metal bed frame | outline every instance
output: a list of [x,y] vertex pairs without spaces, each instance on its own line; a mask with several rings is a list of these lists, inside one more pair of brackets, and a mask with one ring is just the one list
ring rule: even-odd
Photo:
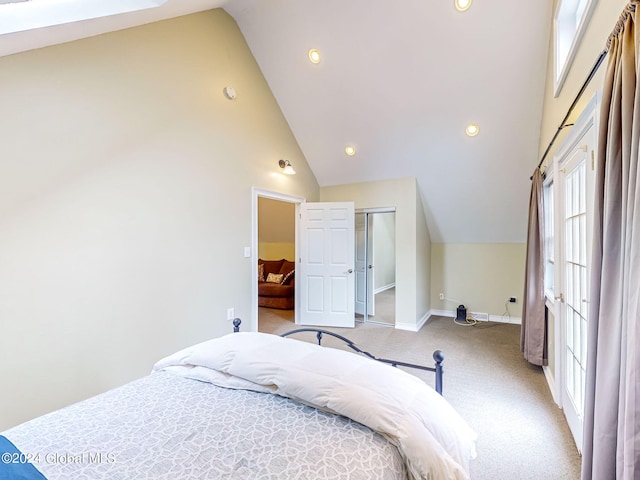
[[[368,352],[361,349],[351,340],[343,336],[330,331],[314,328],[300,328],[281,334],[281,337],[287,337],[294,334],[306,332],[315,333],[318,345],[320,346],[324,335],[329,335],[342,341],[350,348],[356,352],[364,355],[376,361],[388,364],[394,367],[399,366],[433,372],[435,373],[435,390],[442,396],[443,380],[443,368],[442,363],[444,359],[444,353],[440,350],[435,350],[433,354],[433,358],[435,362],[435,367],[431,367],[383,358],[379,358]],[[238,317],[233,322],[234,328],[234,332],[238,332],[241,321]]]

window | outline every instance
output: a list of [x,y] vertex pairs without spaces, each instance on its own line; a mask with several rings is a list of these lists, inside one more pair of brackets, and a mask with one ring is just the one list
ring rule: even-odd
[[544,283],[545,295],[549,300],[554,300],[554,271],[555,267],[554,244],[555,239],[554,232],[554,200],[553,181],[552,177],[548,177],[543,184],[543,205],[544,239]]
[[597,0],[559,0],[557,6],[554,19],[554,96],[558,96],[565,80],[576,53],[577,48],[595,7]]

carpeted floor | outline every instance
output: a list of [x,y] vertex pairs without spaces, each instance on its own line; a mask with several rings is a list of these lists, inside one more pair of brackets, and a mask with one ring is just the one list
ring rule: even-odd
[[[444,396],[478,433],[478,457],[471,462],[471,479],[476,480],[576,480],[580,478],[580,458],[562,412],[553,401],[542,370],[529,364],[523,359],[519,349],[519,326],[499,323],[481,323],[474,327],[456,326],[451,318],[433,317],[420,331],[416,333],[370,324],[356,324],[356,329],[332,329],[350,338],[362,348],[376,355],[416,363],[431,362],[431,353],[437,349],[443,350],[445,357]],[[293,311],[278,311],[260,308],[259,331],[279,334],[294,328]],[[411,371],[433,385],[433,375]],[[340,346],[329,339],[327,346]],[[313,335],[301,339],[313,341]]]

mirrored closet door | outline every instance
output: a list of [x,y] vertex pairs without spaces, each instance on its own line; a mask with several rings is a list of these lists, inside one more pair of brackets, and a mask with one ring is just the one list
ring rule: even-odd
[[396,258],[395,211],[391,209],[358,210],[355,215],[356,235],[356,250],[355,254],[356,278],[356,298],[355,302],[356,321],[395,326],[395,314]]

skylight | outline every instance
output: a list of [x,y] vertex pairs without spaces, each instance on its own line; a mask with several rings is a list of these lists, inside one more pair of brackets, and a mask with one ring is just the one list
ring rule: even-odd
[[0,35],[75,22],[125,13],[157,7],[164,4],[167,0],[0,0]]

